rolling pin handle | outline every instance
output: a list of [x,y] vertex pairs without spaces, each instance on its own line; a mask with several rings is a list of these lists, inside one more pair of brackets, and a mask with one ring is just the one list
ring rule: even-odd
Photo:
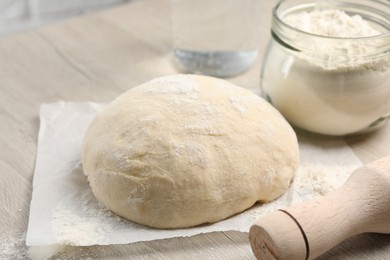
[[282,209],[279,209],[279,211],[283,212],[289,216],[295,223],[299,229],[302,235],[302,237],[305,243],[306,253],[306,255],[305,260],[308,260],[310,255],[310,249],[309,242],[305,233],[302,227],[299,223],[297,219],[287,211]]
[[[252,249],[257,259],[303,259],[309,259],[310,250],[308,242],[304,240],[306,236],[301,226],[291,214],[283,210],[278,210],[267,215],[257,220],[250,230],[249,234],[249,238],[251,242]],[[282,235],[283,239],[279,239]]]
[[314,200],[288,207],[271,213],[256,220],[249,232],[249,237],[252,249],[257,259],[311,259],[317,257],[342,241],[354,235],[366,232],[370,232],[390,234],[390,156],[389,156],[363,166],[354,171],[346,183],[339,189],[324,197],[320,197]]

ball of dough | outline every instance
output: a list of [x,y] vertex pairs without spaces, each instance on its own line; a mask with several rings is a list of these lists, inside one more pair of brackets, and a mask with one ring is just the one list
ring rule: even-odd
[[220,79],[205,76],[187,75],[174,75],[156,79],[129,90],[109,104],[92,122],[85,136],[82,155],[83,167],[95,197],[115,213],[134,222],[156,228],[181,228],[219,221],[247,209],[259,201],[266,202],[279,197],[288,187],[297,167],[299,154],[296,134],[280,113],[264,100],[251,92]]

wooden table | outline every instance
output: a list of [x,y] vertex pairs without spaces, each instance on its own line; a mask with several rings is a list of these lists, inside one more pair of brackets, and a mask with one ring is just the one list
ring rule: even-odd
[[[173,64],[170,49],[170,5],[168,0],[133,0],[128,4],[96,14],[88,15],[43,28],[9,36],[0,39],[0,198],[1,205],[0,216],[0,259],[27,259],[26,247],[24,243],[28,220],[39,125],[38,111],[41,103],[61,100],[74,101],[109,101],[124,91],[141,83],[156,77],[179,72]],[[178,238],[116,246],[68,247],[58,255],[59,259],[249,259],[254,259],[248,241],[248,233],[232,232],[218,232],[186,238]],[[324,255],[321,259],[390,259],[390,235],[365,234],[351,238]],[[390,154],[390,124],[379,131],[368,135],[346,138],[358,157],[365,162]],[[274,1],[261,1],[263,10],[262,23],[262,39],[260,47],[260,59],[250,71],[238,77],[229,79],[233,82],[255,91],[259,89],[259,72],[269,34],[271,9]]]

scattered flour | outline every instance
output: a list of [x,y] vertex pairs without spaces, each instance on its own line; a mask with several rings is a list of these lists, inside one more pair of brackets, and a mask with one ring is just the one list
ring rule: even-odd
[[[349,176],[345,174],[346,171],[350,173],[357,167],[353,166],[348,169],[348,167],[341,165],[323,165],[318,163],[316,164],[304,164],[300,165],[299,172],[294,180],[295,184],[299,191],[300,195],[306,199],[310,199],[315,197],[327,195],[328,194],[341,186],[340,183],[345,183]],[[329,174],[330,171],[333,174]]]
[[105,237],[100,233],[100,229],[104,228],[104,223],[101,222],[98,216],[90,218],[86,218],[79,215],[74,214],[70,209],[62,208],[55,208],[55,215],[52,224],[59,228],[54,231],[56,235],[58,240],[65,244],[73,244],[75,240],[81,245],[87,245],[98,242]]
[[4,234],[0,234],[0,259],[19,259],[17,260],[27,259],[27,257],[25,253],[27,249],[26,245],[25,244],[25,233],[16,236],[9,234],[8,235],[3,233]]
[[29,248],[28,251],[28,257],[32,260],[40,260],[59,259],[56,256],[60,253],[64,251],[65,248],[66,250],[66,246],[62,245],[49,245],[47,246],[34,246]]
[[276,210],[287,207],[290,205],[312,200],[322,196],[326,196],[333,191],[341,187],[348,179],[351,173],[358,168],[358,164],[343,165],[342,163],[337,163],[333,164],[328,162],[329,163],[301,163],[290,187],[281,197],[274,201],[259,206],[255,206],[252,210],[242,214],[250,214],[255,218],[263,216]]
[[[53,215],[51,224],[53,233],[60,244],[81,246],[101,243],[106,238],[105,234],[112,232],[112,226],[110,225],[108,220],[122,221],[122,219],[108,210],[94,199],[92,194],[88,189],[79,193],[75,196],[71,196],[59,204],[53,211]],[[73,201],[79,201],[79,205],[78,210],[75,210]]]

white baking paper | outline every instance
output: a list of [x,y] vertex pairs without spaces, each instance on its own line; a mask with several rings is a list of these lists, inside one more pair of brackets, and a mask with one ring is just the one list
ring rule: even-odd
[[81,162],[81,147],[84,134],[90,122],[105,104],[61,102],[42,105],[40,111],[40,125],[37,156],[33,184],[33,190],[26,243],[29,246],[37,246],[57,244],[67,244],[76,246],[122,244],[175,237],[184,237],[207,232],[233,230],[246,232],[258,217],[272,211],[292,204],[324,195],[342,185],[353,171],[362,164],[348,146],[340,139],[336,139],[313,137],[299,137],[301,157],[300,166],[291,186],[283,196],[273,202],[263,205],[257,205],[244,212],[214,224],[185,229],[167,230],[157,230],[133,223],[117,216],[107,210],[96,201],[89,187],[87,180],[82,171]]

